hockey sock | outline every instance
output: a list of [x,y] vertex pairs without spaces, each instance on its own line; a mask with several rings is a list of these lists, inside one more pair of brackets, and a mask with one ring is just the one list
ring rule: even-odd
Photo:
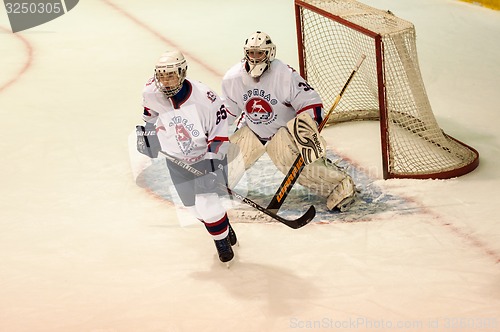
[[204,224],[208,232],[210,233],[214,240],[219,240],[223,239],[227,237],[229,233],[229,220],[226,212],[223,217],[220,219],[214,222],[210,222],[204,221]]

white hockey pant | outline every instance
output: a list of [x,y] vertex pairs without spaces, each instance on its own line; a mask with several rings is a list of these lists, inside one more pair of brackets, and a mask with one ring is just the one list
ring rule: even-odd
[[[299,184],[307,188],[315,194],[326,198],[326,202],[327,208],[331,210],[337,207],[342,210],[347,203],[351,203],[355,195],[355,187],[351,177],[336,165],[325,158],[320,158],[314,162],[305,166],[297,180]],[[291,135],[287,129],[284,127],[278,130],[271,140],[266,146],[266,151],[273,162],[282,173],[286,175],[299,153],[295,143]]]
[[229,230],[228,226],[229,222],[225,209],[222,204],[218,194],[209,193],[211,194],[197,194],[195,197],[195,205],[188,207],[188,209],[192,215],[204,223],[208,231],[214,240],[221,240],[228,236]]

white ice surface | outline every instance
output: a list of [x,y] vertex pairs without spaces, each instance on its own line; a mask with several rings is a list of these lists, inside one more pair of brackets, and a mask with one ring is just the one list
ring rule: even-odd
[[228,271],[217,262],[214,245],[202,226],[179,226],[191,217],[155,193],[136,185],[129,157],[129,134],[141,118],[141,90],[160,52],[177,46],[188,56],[190,76],[207,83],[219,92],[221,75],[242,56],[242,43],[249,33],[261,28],[272,36],[278,48],[278,57],[297,68],[295,21],[292,1],[84,0],[65,16],[25,32],[11,34],[5,10],[0,16],[0,109],[2,136],[0,143],[0,332],[265,331],[500,331],[500,177],[499,164],[500,84],[500,12],[450,0],[366,0],[367,4],[391,11],[415,24],[421,71],[436,118],[445,131],[480,151],[480,166],[471,174],[452,180],[382,180],[375,123],[358,123],[329,127],[323,132],[332,150],[366,172],[378,188],[412,203],[412,209],[394,210],[348,222],[315,223],[296,231],[277,223],[232,221],[240,241],[235,264]]

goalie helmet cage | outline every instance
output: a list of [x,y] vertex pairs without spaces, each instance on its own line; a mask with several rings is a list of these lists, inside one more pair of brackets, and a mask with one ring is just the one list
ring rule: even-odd
[[479,163],[479,155],[476,150],[444,133],[436,122],[425,90],[418,63],[416,47],[416,36],[413,24],[397,17],[391,13],[376,9],[353,0],[295,0],[295,5],[300,73],[319,93],[325,105],[331,105],[352,70],[354,63],[363,53],[367,57],[329,119],[329,124],[355,120],[379,120],[381,137],[383,175],[385,179],[391,178],[444,179],[463,175],[475,169]]

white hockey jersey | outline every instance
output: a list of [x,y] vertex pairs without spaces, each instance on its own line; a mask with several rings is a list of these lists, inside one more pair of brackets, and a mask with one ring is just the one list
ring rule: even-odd
[[238,126],[247,125],[261,140],[268,140],[282,127],[299,113],[306,112],[319,124],[324,116],[321,98],[307,82],[293,69],[276,58],[270,63],[270,67],[257,79],[253,79],[246,73],[244,60],[228,70],[222,81],[222,97],[234,119],[240,117]]
[[182,89],[173,98],[167,98],[156,86],[152,77],[146,84],[143,90],[143,105],[144,109],[143,120],[155,124],[157,134],[162,150],[175,157],[187,163],[192,164],[201,160],[210,158],[221,159],[226,155],[228,147],[228,124],[226,108],[217,94],[212,91],[203,83],[185,78]]

